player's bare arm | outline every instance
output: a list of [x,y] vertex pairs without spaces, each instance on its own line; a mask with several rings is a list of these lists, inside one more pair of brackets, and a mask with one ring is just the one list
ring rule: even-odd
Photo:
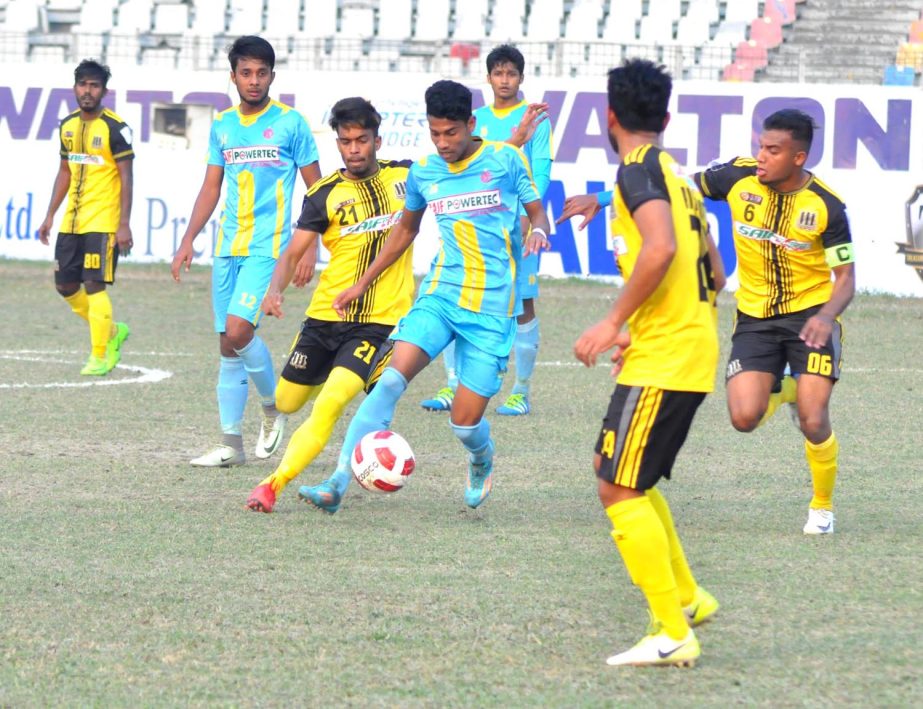
[[722,291],[726,284],[727,280],[722,260],[709,229],[706,234],[706,241],[709,257],[712,267],[714,279],[714,285],[716,294]]
[[527,108],[521,120],[512,136],[506,142],[515,146],[522,148],[533,136],[538,125],[549,118],[547,111],[549,107],[547,103],[531,103]]
[[116,162],[120,181],[120,219],[116,234],[116,239],[121,256],[129,256],[133,243],[130,225],[130,219],[133,197],[133,159],[127,159]]
[[[316,260],[316,247],[318,236],[317,232],[296,228],[288,246],[280,256],[275,266],[267,292],[261,304],[261,309],[264,314],[280,318],[284,317],[281,307],[284,300],[283,293],[302,264],[305,257],[313,252]],[[313,265],[310,273],[313,275]]]
[[566,198],[562,212],[555,222],[556,224],[560,224],[567,220],[577,216],[582,216],[583,220],[577,230],[584,230],[590,222],[601,211],[601,206],[595,193],[589,195],[581,195],[571,196]]
[[205,179],[198,195],[186,230],[172,262],[171,267],[172,276],[176,282],[180,282],[180,272],[183,268],[188,273],[194,254],[193,245],[196,237],[202,230],[214,211],[220,199],[224,168],[217,165],[208,165],[206,172]]
[[524,255],[529,255],[538,253],[542,250],[546,251],[550,249],[550,244],[548,236],[550,225],[545,211],[540,200],[536,200],[523,205],[528,217],[531,228],[529,233],[525,239],[523,251]]
[[829,340],[835,320],[844,311],[851,301],[855,293],[855,271],[853,262],[832,268],[835,280],[830,300],[813,316],[807,320],[800,333],[800,338],[807,346],[815,349],[825,346]]
[[640,206],[633,215],[642,237],[642,244],[634,270],[606,317],[586,330],[577,341],[574,348],[575,357],[586,366],[594,366],[598,355],[616,346],[622,346],[621,329],[630,317],[657,288],[668,270],[676,251],[676,242],[669,202],[657,199],[649,201]]
[[59,165],[59,169],[56,175],[48,210],[45,218],[39,228],[39,239],[44,245],[49,245],[49,237],[53,223],[54,216],[67,194],[70,182],[70,170],[67,161],[62,159]]
[[[317,255],[316,249],[307,249],[304,254],[296,266],[292,282],[297,287],[302,288],[312,279],[316,269]],[[319,165],[317,160],[299,169],[306,188],[310,188],[321,176]]]
[[299,170],[306,188],[310,188],[315,182],[321,178],[321,173],[318,162],[315,161],[298,169]]
[[379,275],[399,258],[412,243],[419,231],[421,221],[425,209],[417,210],[404,209],[400,220],[393,228],[384,242],[378,255],[354,285],[338,294],[331,305],[341,318],[345,317],[345,310],[348,305],[362,295]]

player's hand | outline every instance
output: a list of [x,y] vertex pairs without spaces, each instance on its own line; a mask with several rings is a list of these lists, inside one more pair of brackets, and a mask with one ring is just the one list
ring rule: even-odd
[[600,211],[601,207],[595,194],[585,195],[573,196],[566,198],[563,210],[560,216],[556,219],[555,223],[559,224],[575,216],[583,216],[583,222],[579,225],[578,229],[583,231],[589,223]]
[[281,306],[284,301],[284,295],[279,291],[270,289],[264,297],[261,304],[261,309],[264,314],[282,319],[283,313]]
[[333,301],[332,306],[335,311],[341,319],[345,319],[346,313],[346,309],[349,305],[363,294],[365,289],[356,284],[338,293]]
[[613,379],[617,378],[624,364],[624,352],[630,345],[630,334],[626,331],[620,332],[613,352],[610,358],[613,366],[610,371],[610,375]]
[[530,231],[529,235],[525,240],[523,248],[523,255],[527,256],[538,253],[543,250],[548,251],[550,248],[550,242],[547,236],[540,231]]
[[311,280],[315,272],[317,257],[316,249],[309,248],[296,265],[292,282],[295,286],[301,288],[307,285]]
[[[628,333],[624,332],[609,319],[604,319],[587,329],[578,339],[574,347],[574,353],[577,359],[588,367],[595,366],[598,355],[614,347],[619,347],[622,351],[630,345],[630,337]],[[617,356],[621,356],[621,352],[617,352]]]
[[827,316],[818,313],[807,320],[800,332],[800,338],[809,347],[813,349],[818,349],[827,345],[830,338],[835,320]]
[[180,282],[180,272],[184,265],[184,269],[188,274],[194,254],[192,243],[187,243],[184,239],[181,243],[174,256],[171,266],[171,271],[173,278],[176,282]]
[[49,237],[53,223],[53,217],[49,216],[42,223],[39,227],[38,232],[40,242],[45,245],[49,245]]
[[514,131],[509,142],[517,147],[521,147],[532,138],[538,125],[549,117],[547,112],[549,107],[547,103],[535,103],[529,104],[520,122]]
[[125,257],[129,256],[133,245],[132,233],[129,225],[125,224],[119,226],[116,232],[116,241],[118,245],[121,256]]

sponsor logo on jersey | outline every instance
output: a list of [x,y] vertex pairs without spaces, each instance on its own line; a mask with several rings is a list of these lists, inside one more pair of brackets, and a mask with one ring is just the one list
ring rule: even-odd
[[133,132],[129,126],[126,125],[121,128],[120,133],[126,144],[131,145],[133,140]]
[[816,228],[818,216],[816,212],[808,210],[802,210],[799,214],[797,221],[798,228],[808,230],[812,230]]
[[489,170],[485,170],[481,173],[480,178],[481,182],[485,184],[489,184],[492,178],[492,174]]
[[271,127],[267,128],[263,131],[263,137],[268,140],[272,138],[274,134],[273,130]]
[[384,230],[388,229],[398,222],[402,214],[402,209],[390,214],[373,216],[355,224],[344,227],[340,230],[340,234],[344,236]]
[[429,191],[432,195],[437,193],[439,188],[438,183],[432,183],[430,186]]
[[740,198],[744,201],[753,204],[757,205],[761,204],[763,200],[762,196],[746,191],[740,193]]
[[499,210],[503,208],[499,190],[487,190],[477,192],[465,193],[431,201],[429,205],[436,215]]
[[273,163],[278,163],[280,159],[279,148],[273,145],[266,145],[264,146],[246,146],[226,149],[222,151],[224,158],[226,164]]
[[351,197],[335,205],[334,210],[339,210],[353,204],[357,201],[355,197]]
[[612,240],[612,248],[615,255],[620,256],[627,254],[629,250],[624,236],[620,235],[613,235]]
[[68,161],[72,163],[82,164],[104,165],[104,156],[79,153],[70,153],[68,156]]
[[100,136],[94,136],[92,140],[92,147],[97,149],[102,148],[102,137]]
[[396,198],[403,200],[406,198],[406,181],[402,181],[400,182],[394,183],[393,187]]
[[812,246],[811,242],[801,241],[784,237],[770,230],[735,221],[734,226],[735,233],[743,238],[758,241],[767,241],[779,247],[789,251],[804,252],[810,250]]

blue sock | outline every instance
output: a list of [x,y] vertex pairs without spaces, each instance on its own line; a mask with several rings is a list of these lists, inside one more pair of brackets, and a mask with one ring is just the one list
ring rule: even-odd
[[250,342],[240,350],[235,350],[243,363],[247,373],[254,383],[264,405],[274,404],[276,383],[273,370],[272,358],[267,346],[258,336],[254,336]]
[[242,422],[248,394],[248,382],[247,375],[243,361],[238,357],[229,357],[221,356],[219,369],[218,382],[216,389],[221,427],[224,434],[240,435]]
[[363,436],[370,432],[389,428],[397,402],[407,387],[407,381],[402,374],[392,367],[386,367],[375,387],[358,408],[347,430],[341,450],[336,469],[330,480],[337,488],[341,495],[345,493],[351,479],[351,453]]
[[534,368],[539,347],[540,334],[537,316],[527,323],[517,325],[517,331],[514,345],[516,373],[516,381],[511,393],[529,395],[530,381]]
[[447,384],[453,391],[457,389],[458,381],[455,364],[455,340],[451,340],[443,351],[443,357],[447,378]]
[[490,436],[490,427],[486,418],[482,418],[479,423],[472,426],[462,426],[452,423],[451,425],[454,433],[469,453],[469,461],[475,464],[482,464],[490,460],[494,451],[494,446]]

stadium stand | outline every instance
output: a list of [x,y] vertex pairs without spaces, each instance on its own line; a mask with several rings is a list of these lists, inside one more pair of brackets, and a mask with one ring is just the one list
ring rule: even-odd
[[0,0],[0,61],[74,61],[92,55],[114,64],[125,61],[188,69],[224,68],[224,48],[239,34],[260,33],[275,44],[279,63],[303,70],[437,71],[460,76],[483,73],[480,58],[498,42],[513,41],[526,55],[530,73],[541,76],[601,75],[625,56],[643,56],[665,63],[677,78],[715,80],[907,82],[903,67],[910,66],[918,84],[923,56],[923,24],[920,0],[889,0],[885,13],[879,0]]

